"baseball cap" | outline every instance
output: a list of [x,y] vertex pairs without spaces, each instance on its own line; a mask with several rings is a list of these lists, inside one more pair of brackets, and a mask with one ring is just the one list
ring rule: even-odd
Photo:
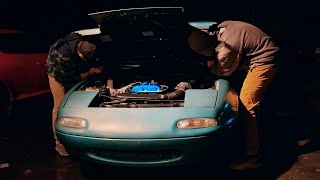
[[200,30],[195,30],[191,32],[188,38],[188,44],[191,49],[200,54],[206,56],[213,56],[214,54],[214,50],[217,43],[216,39],[212,36],[211,36],[207,33]]
[[87,61],[95,60],[97,55],[96,49],[97,47],[96,45],[88,41],[82,40],[84,41],[80,41],[78,45],[78,53],[80,53],[80,57]]

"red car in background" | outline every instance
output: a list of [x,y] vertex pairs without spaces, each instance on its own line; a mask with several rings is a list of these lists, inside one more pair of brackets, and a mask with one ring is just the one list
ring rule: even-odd
[[14,29],[0,29],[0,120],[5,120],[9,118],[11,107],[15,101],[49,93],[50,93],[50,90],[47,76],[45,66],[49,45],[45,40],[33,35]]

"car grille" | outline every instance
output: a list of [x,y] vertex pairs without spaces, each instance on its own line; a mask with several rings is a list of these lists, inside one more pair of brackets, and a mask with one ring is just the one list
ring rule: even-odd
[[104,158],[117,160],[132,161],[144,162],[145,161],[156,161],[174,159],[181,157],[181,153],[175,150],[157,151],[112,151],[100,149],[91,149],[90,148],[89,153],[93,154],[96,156]]
[[107,103],[104,103],[100,104],[100,107],[113,108],[153,108],[170,107],[183,107],[183,103],[156,103],[150,104],[152,103],[146,104],[141,104],[143,103],[138,104],[134,103],[129,103],[113,104],[111,105]]

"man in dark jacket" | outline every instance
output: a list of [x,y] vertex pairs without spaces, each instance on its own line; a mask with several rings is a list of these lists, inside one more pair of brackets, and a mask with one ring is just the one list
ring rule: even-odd
[[245,157],[243,161],[231,165],[231,168],[238,170],[242,170],[250,168],[256,168],[261,166],[260,149],[257,121],[257,109],[265,94],[267,89],[272,81],[273,81],[278,67],[278,47],[269,36],[260,29],[251,24],[238,21],[225,21],[219,24],[218,24],[214,31],[205,32],[198,30],[193,31],[190,35],[188,41],[189,46],[195,51],[205,56],[214,56],[213,60],[207,62],[208,69],[209,67],[212,73],[219,77],[225,77],[233,75],[236,70],[243,70],[247,72],[240,91],[240,98],[243,109],[239,108],[239,116],[244,121],[245,133]]
[[96,48],[98,48],[96,44],[86,39],[78,33],[72,33],[63,37],[54,43],[51,47],[49,51],[47,60],[46,65],[49,82],[51,90],[54,100],[54,106],[52,112],[52,124],[53,132],[56,144],[55,149],[60,155],[64,156],[68,156],[67,151],[57,138],[55,130],[55,122],[57,117],[57,113],[61,102],[66,92],[70,90],[74,85],[84,79],[85,79],[94,74],[102,72],[103,68],[102,64],[96,63],[100,61],[98,61],[97,52]]

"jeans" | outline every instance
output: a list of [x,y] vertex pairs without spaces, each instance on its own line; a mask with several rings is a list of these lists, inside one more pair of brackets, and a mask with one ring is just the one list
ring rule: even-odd
[[49,83],[53,97],[54,101],[54,105],[52,111],[52,127],[55,140],[56,145],[60,145],[60,143],[58,139],[57,138],[55,128],[55,124],[57,116],[58,111],[62,100],[63,100],[65,94],[65,90],[61,83],[58,82],[54,77],[50,76],[48,76],[49,80]]
[[260,145],[259,142],[259,138],[257,117],[257,109],[259,105],[262,100],[267,89],[274,78],[276,73],[276,69],[275,66],[264,66],[262,67],[257,67],[251,70],[249,70],[243,83],[240,93],[240,98],[241,104],[240,108],[239,113],[240,118],[244,120],[245,144],[245,150],[248,155],[255,155],[258,153]]

